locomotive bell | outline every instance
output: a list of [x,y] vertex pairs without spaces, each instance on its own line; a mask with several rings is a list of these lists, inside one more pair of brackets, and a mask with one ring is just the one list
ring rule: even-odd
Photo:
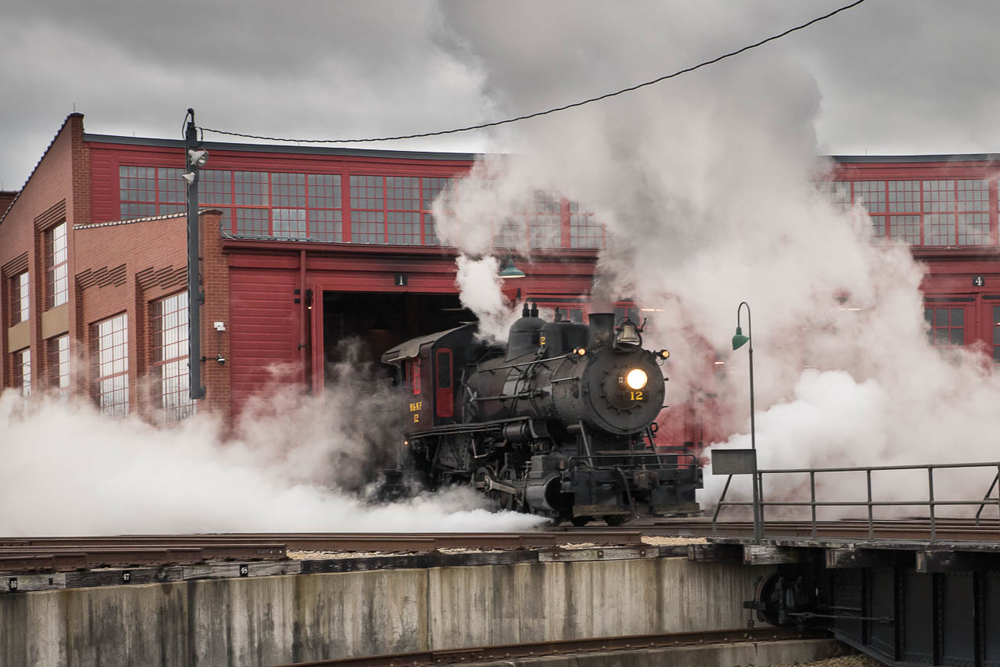
[[616,337],[615,342],[617,346],[626,345],[641,345],[641,337],[636,326],[631,320],[626,318],[626,319],[619,328]]

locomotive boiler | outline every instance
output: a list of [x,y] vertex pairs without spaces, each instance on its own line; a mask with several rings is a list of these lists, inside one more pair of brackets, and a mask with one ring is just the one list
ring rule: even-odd
[[665,378],[661,369],[670,353],[643,349],[640,327],[628,319],[616,324],[613,313],[592,313],[589,326],[565,321],[547,322],[538,317],[537,306],[524,305],[522,316],[511,325],[506,347],[486,345],[476,339],[476,326],[471,324],[407,341],[384,353],[382,361],[397,366],[398,380],[405,388],[405,435],[394,480],[414,475],[421,484],[434,488],[455,483],[471,485],[492,499],[497,508],[540,514],[581,525],[599,517],[616,526],[639,514],[670,515],[697,513],[695,490],[702,487],[702,472],[694,454],[655,447],[656,417],[664,406]]

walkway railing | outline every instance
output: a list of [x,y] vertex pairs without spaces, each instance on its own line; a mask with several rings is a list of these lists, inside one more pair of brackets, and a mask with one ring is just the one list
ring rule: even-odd
[[[938,540],[938,528],[943,519],[939,515],[938,508],[951,507],[977,507],[975,525],[979,525],[983,510],[988,507],[996,507],[1000,511],[1000,462],[984,462],[887,466],[769,469],[748,473],[759,490],[759,506],[755,508],[753,501],[726,500],[734,474],[729,474],[712,519],[713,534],[717,532],[718,519],[723,507],[749,507],[756,509],[762,525],[755,530],[755,539],[768,536],[766,514],[768,509],[781,508],[809,508],[811,519],[811,533],[813,538],[818,536],[820,522],[817,518],[818,510],[825,508],[838,508],[849,511],[862,507],[867,513],[868,539],[876,539],[876,508],[903,507],[923,508],[926,517],[915,517],[929,519],[930,541]],[[940,494],[942,471],[990,469],[996,471],[991,485],[981,500],[945,499]],[[897,473],[906,471],[926,471],[926,497],[912,500],[875,500],[877,484],[886,473]],[[817,498],[817,480],[821,484],[825,477],[837,473],[865,474],[866,496],[864,500],[821,500]],[[782,478],[791,475],[809,475],[809,500],[768,500],[765,496],[765,480],[769,481],[768,488],[789,488],[789,484],[782,484]]]

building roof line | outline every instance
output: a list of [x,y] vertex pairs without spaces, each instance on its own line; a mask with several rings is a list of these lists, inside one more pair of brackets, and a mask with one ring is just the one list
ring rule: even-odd
[[[124,225],[142,222],[159,221],[186,217],[186,212],[121,220],[98,223],[78,224],[73,227],[73,231]],[[209,213],[221,214],[221,210],[210,208],[199,209],[199,216]]]
[[[285,144],[260,144],[217,142],[203,142],[202,146],[208,150],[247,152],[284,153],[355,157],[378,157],[402,159],[418,159],[452,161],[471,161],[483,155],[476,153],[406,151],[375,149],[316,147]],[[144,138],[84,133],[84,141],[88,142],[177,148],[182,150],[186,143],[180,139]]]
[[17,194],[0,216],[0,224],[2,224],[8,214],[20,197],[42,162],[72,118],[76,117],[83,118],[83,114],[78,112],[73,112],[67,116],[38,160],[20,190],[17,191]]

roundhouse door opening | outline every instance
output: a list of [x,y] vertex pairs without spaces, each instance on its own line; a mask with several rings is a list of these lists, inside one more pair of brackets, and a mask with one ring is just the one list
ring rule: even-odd
[[314,377],[324,377],[324,386],[331,380],[330,365],[354,359],[363,364],[368,364],[379,373],[393,378],[393,368],[381,365],[380,358],[385,351],[409,339],[476,321],[476,317],[460,303],[457,294],[339,292],[323,290],[321,311],[322,331],[315,330],[314,340],[322,340],[322,355],[315,358],[314,363],[323,363],[325,368],[321,376],[314,367]]

